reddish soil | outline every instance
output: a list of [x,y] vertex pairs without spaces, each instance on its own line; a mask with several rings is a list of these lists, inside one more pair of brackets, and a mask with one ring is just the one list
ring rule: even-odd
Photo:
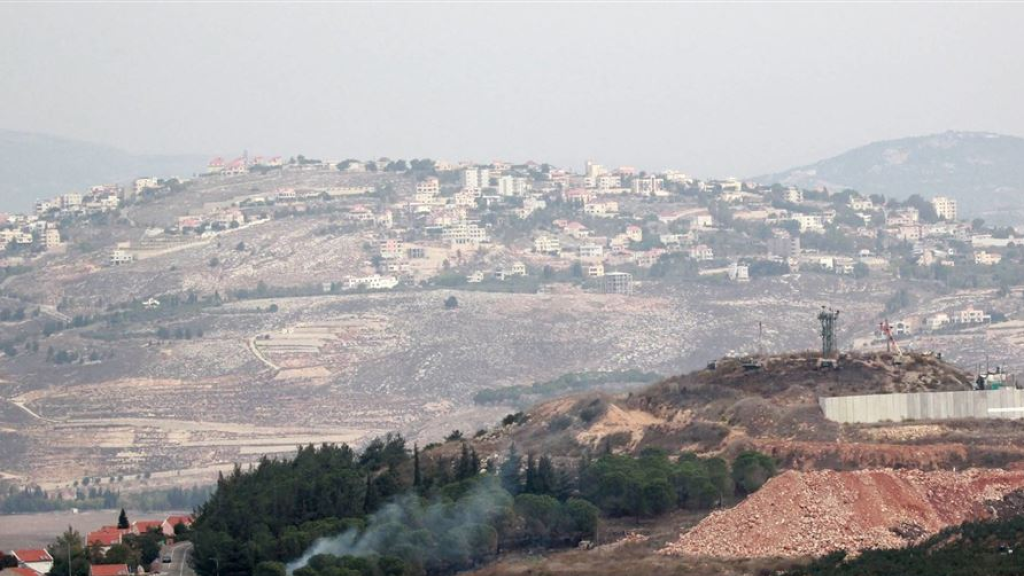
[[979,470],[973,469],[960,472],[877,469],[851,472],[818,471],[814,472],[789,471],[771,480],[760,490],[732,509],[715,512],[660,552],[664,554],[710,556],[733,558],[816,556],[840,549],[852,551],[868,548],[896,548],[915,542],[948,526],[989,516],[992,508],[985,502],[1003,499],[1008,493],[1024,488],[1024,471]]

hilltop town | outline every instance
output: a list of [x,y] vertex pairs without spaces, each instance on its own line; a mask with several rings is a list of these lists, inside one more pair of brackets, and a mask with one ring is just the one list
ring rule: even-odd
[[479,391],[556,380],[566,374],[597,372],[608,386],[632,371],[668,375],[694,369],[719,356],[815,347],[814,312],[824,303],[843,308],[839,345],[845,350],[886,346],[877,324],[887,318],[897,341],[909,349],[934,350],[962,366],[1011,365],[1020,348],[1024,253],[1014,230],[959,220],[957,202],[948,197],[893,199],[849,190],[805,189],[735,180],[701,180],[677,171],[650,172],[586,163],[579,172],[537,163],[454,163],[430,160],[323,160],[247,156],[212,160],[202,175],[101,185],[38,202],[34,213],[0,215],[2,251],[0,291],[0,420],[3,424],[0,469],[13,483],[35,483],[73,495],[73,481],[112,474],[120,490],[164,488],[208,481],[212,472],[310,441],[354,442],[387,429],[434,437],[455,426],[470,430],[496,421],[509,405],[473,401]]

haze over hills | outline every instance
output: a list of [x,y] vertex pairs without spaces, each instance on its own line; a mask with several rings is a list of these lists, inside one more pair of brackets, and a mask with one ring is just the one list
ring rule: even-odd
[[201,170],[208,158],[202,155],[137,155],[106,145],[41,134],[0,130],[0,154],[6,160],[0,164],[0,211],[30,211],[35,200],[85,188],[96,184],[126,181],[142,176],[166,177],[189,176]]
[[832,188],[852,188],[866,194],[881,194],[902,199],[914,194],[930,197],[941,195],[957,198],[963,216],[984,218],[991,223],[1009,224],[1024,221],[1024,138],[983,132],[963,132],[949,131],[945,133],[875,142],[818,162],[753,179],[762,183],[779,183],[806,188],[825,186]]

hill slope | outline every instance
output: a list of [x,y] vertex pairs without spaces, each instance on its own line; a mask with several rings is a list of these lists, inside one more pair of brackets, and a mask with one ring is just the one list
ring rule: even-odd
[[993,222],[1007,223],[1024,221],[1024,138],[981,132],[951,132],[876,142],[812,164],[754,178],[761,183],[780,183],[805,187],[853,188],[864,193],[904,198],[914,193],[929,197],[944,195],[956,198],[964,215],[985,218]]
[[0,164],[0,211],[28,211],[36,200],[102,183],[120,182],[143,176],[171,177],[176,175],[187,176],[199,170],[207,158],[197,155],[164,156],[148,155],[135,155],[109,146],[40,134],[0,130],[0,157],[5,158]]

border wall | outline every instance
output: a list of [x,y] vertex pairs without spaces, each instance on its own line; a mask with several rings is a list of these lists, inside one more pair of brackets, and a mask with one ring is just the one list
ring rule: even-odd
[[1013,388],[1004,388],[993,390],[882,394],[833,397],[819,397],[819,403],[827,420],[843,423],[875,423],[885,421],[962,419],[968,418],[987,419],[1024,419],[1024,391]]

